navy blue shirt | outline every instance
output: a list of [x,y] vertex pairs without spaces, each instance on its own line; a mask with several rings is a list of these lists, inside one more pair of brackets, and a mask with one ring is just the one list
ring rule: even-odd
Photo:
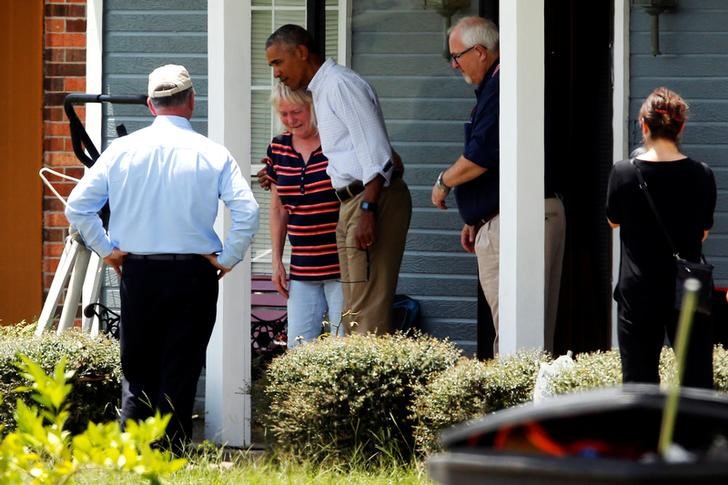
[[465,125],[465,147],[462,155],[472,162],[487,169],[483,174],[472,180],[455,187],[455,197],[461,216],[466,224],[473,225],[482,219],[489,219],[499,212],[499,62],[497,61],[486,74],[475,92],[477,100],[470,119]]

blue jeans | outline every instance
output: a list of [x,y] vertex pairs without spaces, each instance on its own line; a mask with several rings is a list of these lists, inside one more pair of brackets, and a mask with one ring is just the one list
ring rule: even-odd
[[322,334],[324,317],[327,312],[332,335],[343,336],[344,332],[340,327],[340,322],[343,306],[343,295],[341,283],[335,280],[311,281],[289,280],[289,296],[287,304],[288,316],[288,348],[292,348],[304,342],[313,340]]

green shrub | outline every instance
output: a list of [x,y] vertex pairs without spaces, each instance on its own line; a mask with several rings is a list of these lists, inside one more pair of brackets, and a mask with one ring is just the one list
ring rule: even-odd
[[461,353],[452,344],[422,335],[411,338],[399,334],[381,337],[353,335],[344,339],[328,338],[295,348],[272,362],[267,373],[266,393],[270,406],[263,419],[279,451],[300,459],[313,461],[334,460],[354,465],[364,463],[408,460],[413,455],[413,417],[410,410],[415,398],[415,389],[423,385],[434,375],[454,365]]
[[12,429],[13,416],[16,406],[16,398],[22,397],[26,403],[30,402],[27,393],[20,392],[15,389],[26,384],[16,365],[19,354],[26,355],[32,360],[38,363],[44,371],[51,372],[63,356],[67,360],[69,368],[74,369],[74,376],[70,379],[73,389],[68,399],[70,411],[67,427],[71,432],[78,432],[84,429],[89,421],[101,422],[116,419],[116,409],[119,405],[120,397],[120,357],[118,343],[111,339],[104,337],[93,338],[78,331],[68,331],[59,336],[49,332],[40,337],[33,336],[35,326],[0,327],[0,394],[4,395],[4,399],[0,406],[0,421],[7,424],[5,432]]
[[721,345],[717,345],[714,349],[713,357],[714,385],[715,389],[724,392],[728,392],[728,351]]
[[574,358],[574,366],[553,377],[551,381],[552,389],[555,394],[563,394],[578,391],[620,385],[622,384],[621,364],[618,350],[578,354]]
[[[618,349],[610,351],[576,355],[574,367],[553,379],[554,393],[559,394],[605,387],[620,385],[622,382],[621,363]],[[728,393],[728,351],[719,345],[714,348],[713,359],[714,381],[714,389]],[[676,381],[675,354],[671,348],[663,347],[660,358],[659,372],[662,385],[669,385]]]
[[534,385],[540,363],[548,361],[547,354],[537,351],[523,351],[515,355],[483,362],[466,358],[461,359],[457,364],[438,375],[429,383],[422,387],[413,408],[417,422],[415,437],[417,449],[421,452],[429,452],[438,449],[437,437],[442,430],[450,426],[502,409],[523,403],[532,399]]
[[22,362],[17,364],[18,370],[29,384],[25,390],[31,392],[32,400],[39,405],[28,405],[18,399],[14,419],[16,430],[9,433],[0,441],[0,484],[57,484],[69,482],[74,475],[97,471],[104,471],[118,479],[121,474],[132,474],[145,479],[152,484],[159,484],[161,476],[173,473],[185,465],[186,460],[173,458],[170,452],[157,449],[153,445],[163,437],[171,415],[161,417],[158,412],[155,416],[139,422],[128,421],[124,433],[117,421],[98,425],[90,422],[85,432],[73,436],[66,428],[69,416],[69,406],[67,398],[73,387],[67,381],[74,375],[73,371],[66,372],[66,359],[62,357],[49,375],[36,363],[24,356],[20,356]]

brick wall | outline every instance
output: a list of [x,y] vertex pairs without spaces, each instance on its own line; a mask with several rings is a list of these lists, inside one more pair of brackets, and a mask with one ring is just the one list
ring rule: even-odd
[[[86,88],[85,72],[86,68],[86,0],[45,0],[44,41],[44,165],[79,179],[83,173],[83,167],[73,154],[68,123],[63,108],[63,100],[68,92],[84,92]],[[68,224],[63,213],[63,205],[48,189],[44,187],[43,200],[43,280],[44,294],[48,291],[62,252]],[[75,183],[59,181],[54,181],[54,185],[64,197],[68,196]],[[86,115],[82,108],[76,108],[83,121]]]

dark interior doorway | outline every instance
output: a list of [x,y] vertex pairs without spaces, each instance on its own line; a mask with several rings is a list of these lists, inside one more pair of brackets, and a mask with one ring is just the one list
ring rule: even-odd
[[607,181],[612,164],[612,77],[613,1],[586,2],[575,0],[545,0],[545,34],[546,57],[545,113],[546,171],[559,192],[563,193],[567,224],[566,245],[556,335],[556,352],[564,353],[568,350],[579,352],[611,348],[611,305],[612,231],[606,223],[605,206]]
[[[587,2],[575,0],[545,0],[545,151],[547,184],[562,194],[566,211],[566,244],[555,343],[556,354],[611,348],[611,270],[612,266],[611,229],[607,226],[605,212],[606,188],[612,161],[612,77],[613,1]],[[489,309],[481,291],[479,291],[478,318],[478,358],[491,358],[494,333]],[[498,21],[497,1],[480,0],[480,14]]]

